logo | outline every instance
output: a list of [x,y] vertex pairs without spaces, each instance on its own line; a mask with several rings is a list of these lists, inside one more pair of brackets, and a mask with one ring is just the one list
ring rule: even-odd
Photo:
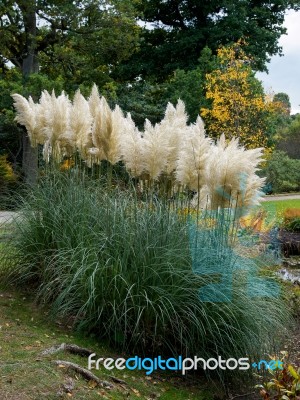
[[184,358],[181,356],[174,358],[173,357],[166,359],[160,356],[153,358],[143,358],[136,356],[127,359],[123,358],[116,358],[118,359],[100,357],[102,358],[95,359],[96,355],[97,354],[93,353],[88,357],[88,370],[94,369],[99,370],[101,365],[108,370],[116,369],[121,370],[127,369],[130,370],[142,370],[146,371],[146,375],[150,375],[155,371],[159,370],[163,371],[167,370],[174,371],[181,371],[182,375],[185,375],[187,371],[200,369],[207,370],[215,370],[218,368],[222,370],[247,370],[251,368],[251,366],[259,370],[264,369],[283,369],[281,360],[272,360],[268,362],[264,360],[250,364],[249,358],[242,358],[236,359],[234,358],[224,359],[220,356],[217,358],[212,358],[206,359],[196,356],[192,358]]

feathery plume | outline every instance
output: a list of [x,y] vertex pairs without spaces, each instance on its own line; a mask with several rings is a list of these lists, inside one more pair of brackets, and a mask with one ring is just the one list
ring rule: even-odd
[[[239,146],[238,139],[233,139],[227,144],[224,135],[222,135],[216,145],[212,147],[208,160],[205,179],[205,182],[209,190],[209,194],[212,208],[225,207],[229,207],[240,200],[244,197],[245,206],[251,205],[250,197],[256,198],[258,191],[259,183],[262,184],[262,180],[255,175],[255,171],[257,170],[257,166],[261,159],[262,149],[247,150]],[[242,193],[246,191],[246,198]]]
[[95,162],[100,163],[102,160],[107,159],[107,155],[109,151],[109,141],[112,131],[112,113],[110,108],[105,98],[101,97],[98,108],[93,111],[95,111],[95,115],[92,130],[92,136],[93,148],[88,152],[95,156]]
[[98,111],[101,106],[100,103],[100,98],[98,88],[94,83],[88,102],[90,108],[90,112],[93,118],[95,118]]
[[167,175],[172,176],[176,168],[177,161],[179,157],[179,152],[182,147],[182,144],[186,136],[188,128],[187,123],[188,118],[186,113],[184,103],[179,99],[176,108],[170,103],[168,103],[166,110],[164,119],[159,124],[160,128],[164,133],[165,138],[168,142],[168,146],[170,150],[167,157],[167,160],[164,171]]
[[70,128],[71,134],[74,138],[75,144],[83,159],[86,159],[88,156],[88,149],[92,147],[92,131],[91,133],[92,125],[92,117],[88,101],[83,97],[79,89],[75,94],[70,112]]
[[121,157],[124,162],[126,168],[130,173],[134,177],[139,177],[143,173],[144,169],[143,139],[140,132],[135,125],[132,119],[130,114],[128,113],[125,119],[124,124],[124,134],[120,136]]
[[265,183],[265,178],[261,178],[255,174],[252,174],[247,176],[245,180],[241,184],[240,191],[236,195],[236,206],[239,211],[238,217],[243,215],[252,207],[260,204],[262,198],[263,192],[261,190]]
[[118,105],[117,105],[111,114],[112,126],[110,133],[110,135],[105,138],[107,144],[106,149],[107,147],[106,156],[107,160],[113,165],[117,163],[117,162],[121,160],[121,137],[124,133],[124,126],[125,118],[122,111]]
[[51,105],[51,95],[47,92],[49,91],[43,90],[38,104],[35,104],[36,108],[36,134],[38,141],[39,144],[43,145],[47,139],[47,137],[45,133],[45,128],[47,123],[46,118],[46,113],[48,109]]
[[36,147],[38,143],[38,140],[36,136],[36,108],[31,96],[28,101],[22,96],[18,94],[13,94],[12,96],[14,100],[14,106],[17,110],[17,114],[15,118],[15,121],[22,125],[26,128],[32,147]]
[[51,99],[48,103],[48,107],[45,111],[45,126],[43,131],[47,139],[44,145],[44,154],[47,160],[51,154],[55,160],[60,161],[63,157],[65,155],[69,156],[73,154],[75,147],[75,141],[69,127],[71,103],[68,97],[64,92],[56,98],[54,90],[51,95]]
[[167,162],[171,149],[169,145],[169,141],[160,125],[158,123],[153,127],[149,120],[146,120],[144,128],[143,139],[143,147],[144,167],[144,171],[149,174],[150,180],[156,180],[161,174],[164,170],[166,166]]
[[205,181],[205,173],[207,166],[207,161],[211,148],[211,140],[205,137],[205,133],[202,120],[199,118],[196,123],[190,126],[183,142],[182,148],[179,154],[179,158],[177,162],[176,177],[181,184],[188,187],[192,190],[199,192]]

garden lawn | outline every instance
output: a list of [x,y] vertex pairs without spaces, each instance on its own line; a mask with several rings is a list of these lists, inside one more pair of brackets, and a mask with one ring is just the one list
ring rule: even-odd
[[267,211],[267,221],[268,223],[275,222],[281,222],[282,220],[284,211],[289,208],[299,208],[300,210],[300,199],[288,199],[286,200],[280,200],[266,201],[262,202],[260,206],[263,210]]

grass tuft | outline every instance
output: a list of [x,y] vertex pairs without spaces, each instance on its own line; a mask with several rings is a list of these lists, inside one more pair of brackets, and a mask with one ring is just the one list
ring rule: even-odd
[[[255,296],[249,296],[248,271],[257,271],[254,262],[237,256],[228,238],[232,231],[229,216],[216,213],[212,218],[217,222],[211,227],[201,225],[192,238],[190,227],[196,225],[183,219],[177,209],[162,202],[144,203],[137,199],[134,191],[123,191],[113,188],[107,190],[94,181],[84,180],[73,171],[66,174],[56,174],[45,177],[38,187],[23,200],[21,216],[15,223],[16,233],[12,240],[14,262],[10,266],[10,280],[31,288],[39,302],[48,304],[54,317],[73,317],[75,326],[80,330],[96,334],[98,338],[106,341],[120,349],[146,355],[170,354],[188,356],[235,358],[262,355],[271,349],[275,332],[283,331],[288,318],[281,299],[275,296],[269,297],[258,288]],[[214,283],[216,297],[225,301],[203,301],[200,290]],[[230,298],[222,285],[218,284],[224,277],[232,280]],[[196,237],[197,243],[197,253],[195,257],[193,241]],[[259,279],[251,281],[259,286]]]

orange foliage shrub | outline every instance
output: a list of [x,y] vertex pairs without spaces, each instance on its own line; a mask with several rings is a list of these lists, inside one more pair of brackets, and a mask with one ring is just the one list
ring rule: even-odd
[[292,219],[296,218],[300,218],[300,208],[289,208],[284,211],[284,221],[290,221]]

